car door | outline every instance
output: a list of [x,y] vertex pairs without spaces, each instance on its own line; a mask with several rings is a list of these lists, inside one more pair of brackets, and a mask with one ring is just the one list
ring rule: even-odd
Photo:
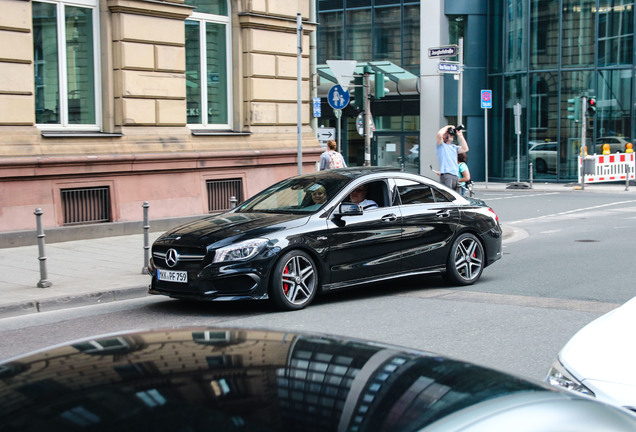
[[403,254],[402,267],[404,271],[410,271],[436,267],[445,264],[452,241],[459,224],[460,216],[459,208],[451,201],[455,198],[450,194],[440,189],[428,184],[409,179],[395,179],[395,185],[401,202],[402,226],[403,224],[402,243]]
[[[379,208],[363,210],[363,214],[339,217],[332,214],[327,222],[329,242],[328,262],[330,283],[340,283],[358,280],[373,279],[400,272],[401,268],[401,216],[399,206],[392,205],[388,192],[386,179],[369,184],[369,191],[368,198],[372,199],[378,203]],[[347,193],[358,185],[353,185]]]

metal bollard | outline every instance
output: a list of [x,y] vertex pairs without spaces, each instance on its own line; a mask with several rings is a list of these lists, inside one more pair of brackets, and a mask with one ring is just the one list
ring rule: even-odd
[[235,196],[231,196],[230,199],[230,209],[236,208],[238,200],[237,199]]
[[533,187],[533,164],[532,161],[529,165],[529,177],[530,189],[534,188]]
[[149,229],[150,229],[148,213],[149,203],[146,201],[144,201],[142,206],[143,208],[143,219],[144,241],[144,264],[141,271],[141,274],[149,274],[148,270],[149,260],[150,245],[149,244]]
[[37,283],[37,287],[44,288],[52,286],[51,282],[47,280],[46,260],[45,251],[45,235],[42,226],[41,217],[43,212],[40,208],[36,208],[34,214],[36,217],[37,234],[38,242],[39,257],[38,257],[40,264],[40,281]]

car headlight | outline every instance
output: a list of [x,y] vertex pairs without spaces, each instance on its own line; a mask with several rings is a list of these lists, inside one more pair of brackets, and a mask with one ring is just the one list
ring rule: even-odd
[[595,394],[571,374],[567,370],[562,364],[558,358],[557,358],[553,364],[547,376],[545,381],[554,386],[560,387],[590,396],[595,398]]
[[256,255],[264,244],[269,241],[266,239],[251,239],[217,249],[215,253],[213,262],[216,263],[220,262],[241,261],[247,260]]

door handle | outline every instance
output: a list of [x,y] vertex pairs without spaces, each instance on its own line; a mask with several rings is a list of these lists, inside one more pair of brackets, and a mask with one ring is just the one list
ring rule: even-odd
[[392,222],[396,220],[397,220],[397,216],[394,214],[389,214],[384,216],[383,216],[381,220],[384,222]]
[[451,216],[451,211],[449,210],[441,210],[436,213],[436,216],[440,218],[447,218]]

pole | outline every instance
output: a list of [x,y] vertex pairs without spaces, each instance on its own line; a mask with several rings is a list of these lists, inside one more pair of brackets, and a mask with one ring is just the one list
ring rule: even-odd
[[517,136],[517,183],[520,183],[520,145],[521,123],[521,103],[516,103],[513,108],[514,117],[515,119],[515,132]]
[[337,151],[342,154],[341,143],[341,124],[342,110],[338,109],[334,109],[334,114],[337,119]]
[[485,108],[484,117],[484,121],[485,139],[484,143],[485,161],[485,184],[486,190],[488,187],[488,113],[487,115],[489,109]]
[[148,270],[149,262],[149,255],[150,250],[149,239],[149,231],[150,227],[148,214],[149,204],[147,201],[144,201],[142,206],[143,208],[143,228],[144,250],[144,261],[142,269],[140,274],[149,274]]
[[297,15],[297,131],[298,139],[297,137],[298,145],[297,153],[298,165],[298,175],[302,174],[302,93],[302,50],[302,17],[299,12]]
[[370,95],[370,68],[365,67],[364,72],[364,78],[363,82],[364,90],[364,99],[365,105],[364,114],[364,127],[365,143],[364,166],[371,166],[371,130],[370,126],[371,114],[370,105],[371,107],[369,93]]
[[463,108],[463,38],[459,38],[458,48],[459,54],[459,66],[458,95],[458,104],[457,102],[458,110],[458,120],[457,125],[462,124]]
[[[581,96],[581,103],[580,108],[582,121],[581,144],[581,160],[584,165],[584,160],[586,156],[587,151],[586,146],[586,112],[587,96]],[[584,190],[585,188],[585,171],[583,168],[581,178],[581,189]]]
[[41,218],[43,212],[40,207],[35,209],[34,215],[36,215],[36,219],[37,233],[38,243],[40,275],[40,280],[37,284],[37,287],[42,288],[46,288],[52,286],[51,282],[47,280],[47,274],[45,248],[45,236],[42,225]]

